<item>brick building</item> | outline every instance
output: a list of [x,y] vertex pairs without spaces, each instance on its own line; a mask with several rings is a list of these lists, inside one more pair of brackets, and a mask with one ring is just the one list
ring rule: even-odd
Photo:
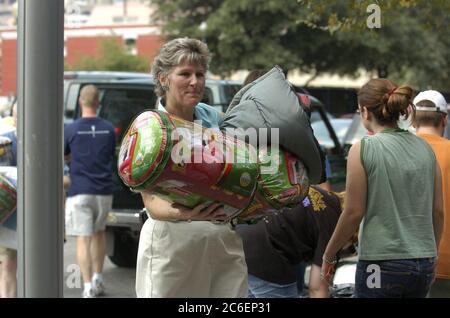
[[[65,45],[64,49],[65,63],[72,64],[83,56],[99,56],[102,41],[109,39],[113,40],[133,48],[132,53],[143,57],[151,61],[163,42],[159,27],[146,25],[125,25],[121,26],[87,26],[75,28],[65,28],[64,37]],[[4,30],[0,30],[0,96],[10,96],[16,93],[17,44],[17,33],[15,29],[8,29]]]

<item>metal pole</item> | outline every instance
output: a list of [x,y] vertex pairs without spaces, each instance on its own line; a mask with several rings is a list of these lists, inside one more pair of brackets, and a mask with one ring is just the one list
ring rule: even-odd
[[63,248],[62,173],[63,169],[62,150],[63,59],[64,1],[56,0],[19,0],[18,47],[18,188],[18,268],[19,272],[18,291],[19,297],[63,297]]

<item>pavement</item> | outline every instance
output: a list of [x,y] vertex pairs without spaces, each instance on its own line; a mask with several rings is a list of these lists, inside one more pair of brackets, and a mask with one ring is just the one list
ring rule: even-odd
[[[136,296],[134,288],[135,284],[135,268],[122,268],[115,266],[106,256],[103,274],[105,286],[105,298],[135,298]],[[83,283],[79,268],[76,262],[76,242],[74,237],[68,237],[64,247],[64,298],[81,298]]]

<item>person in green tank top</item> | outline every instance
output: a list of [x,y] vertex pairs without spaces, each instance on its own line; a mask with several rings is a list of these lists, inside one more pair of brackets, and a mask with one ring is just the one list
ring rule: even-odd
[[355,296],[363,298],[425,297],[434,279],[435,271],[435,260],[442,230],[443,218],[443,206],[440,168],[431,147],[422,139],[407,131],[400,129],[397,124],[400,116],[407,116],[416,111],[412,101],[413,90],[407,86],[398,86],[386,79],[372,79],[362,87],[358,94],[358,106],[364,126],[375,135],[364,138],[350,149],[347,166],[346,205],[323,257],[322,276],[325,281],[331,282],[333,276],[337,253],[359,226],[359,257],[355,280]]

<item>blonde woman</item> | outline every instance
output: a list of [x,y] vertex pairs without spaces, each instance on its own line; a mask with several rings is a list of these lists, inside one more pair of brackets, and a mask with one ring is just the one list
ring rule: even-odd
[[[220,218],[225,213],[218,203],[209,206],[201,205],[191,209],[173,205],[154,194],[142,192],[142,198],[150,217],[145,223],[141,231],[137,263],[136,292],[138,297],[176,297],[182,298],[193,297],[200,298],[213,297],[221,298],[245,297],[247,293],[247,269],[241,240],[229,224],[220,225],[204,220]],[[205,79],[210,57],[207,45],[197,39],[179,38],[166,43],[155,58],[152,67],[152,73],[155,79],[157,95],[161,97],[159,109],[189,121],[202,120],[202,125],[207,128],[218,127],[222,115],[213,108],[200,102],[203,97],[205,86]]]

